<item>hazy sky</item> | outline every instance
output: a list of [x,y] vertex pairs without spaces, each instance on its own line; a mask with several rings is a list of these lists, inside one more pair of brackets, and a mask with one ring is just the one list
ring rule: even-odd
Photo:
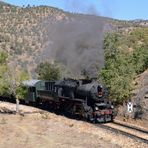
[[64,10],[72,12],[90,13],[94,13],[102,16],[106,16],[118,19],[124,19],[128,20],[135,19],[148,19],[148,0],[6,0],[4,1],[15,5],[21,6],[29,4],[32,5],[45,5],[52,6],[63,9]]

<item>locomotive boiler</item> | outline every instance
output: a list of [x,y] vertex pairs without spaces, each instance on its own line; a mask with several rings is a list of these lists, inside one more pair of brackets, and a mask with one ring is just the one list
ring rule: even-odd
[[66,79],[59,81],[54,85],[56,86],[60,88],[61,88],[60,91],[59,95],[61,95],[72,98],[77,98],[85,100],[85,99],[92,100],[98,102],[105,101],[103,100],[106,96],[107,98],[107,90],[100,84],[99,83],[99,82],[92,80],[77,80],[69,79]]
[[96,101],[100,101],[102,98],[104,94],[104,90],[105,91],[102,86],[103,85],[101,85],[97,82],[92,82],[87,84],[81,85],[77,88],[77,89],[76,93],[78,97],[85,99],[91,99]]

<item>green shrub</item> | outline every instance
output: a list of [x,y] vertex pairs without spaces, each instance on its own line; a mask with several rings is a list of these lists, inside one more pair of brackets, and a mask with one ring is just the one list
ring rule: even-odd
[[[132,84],[133,78],[134,80],[135,75],[139,74],[144,71],[148,68],[148,45],[147,47],[148,40],[147,36],[148,32],[148,29],[142,28],[144,29],[138,29],[133,31],[130,35],[125,35],[117,33],[107,34],[104,40],[105,59],[106,59],[105,67],[102,70],[100,75],[110,90],[110,98],[114,100],[119,103],[121,103],[126,99],[130,97],[132,88],[133,88]],[[134,51],[129,51],[129,45],[133,50]],[[140,45],[138,41],[142,41],[140,43]]]
[[56,80],[60,79],[61,75],[60,69],[58,65],[56,64],[51,64],[48,62],[43,62],[45,63],[41,63],[37,66],[36,71],[38,75],[38,79],[47,80]]

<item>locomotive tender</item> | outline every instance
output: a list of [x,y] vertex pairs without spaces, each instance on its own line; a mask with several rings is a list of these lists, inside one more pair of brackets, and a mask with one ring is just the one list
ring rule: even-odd
[[114,117],[114,108],[112,104],[108,101],[108,94],[106,90],[99,82],[91,80],[82,80],[66,79],[62,79],[64,80],[54,81],[50,81],[34,80],[24,81],[23,83],[26,88],[27,86],[28,94],[26,98],[25,97],[25,102],[29,103],[44,104],[50,108],[53,108],[58,110],[63,113],[69,114],[72,116],[76,116],[84,118],[82,119],[87,119],[88,121],[97,122],[104,122],[113,121]]

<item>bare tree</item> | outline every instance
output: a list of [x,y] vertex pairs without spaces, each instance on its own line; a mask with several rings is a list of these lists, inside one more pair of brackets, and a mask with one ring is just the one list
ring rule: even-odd
[[23,96],[22,89],[22,85],[21,85],[23,80],[25,80],[29,78],[28,73],[26,73],[26,72],[22,70],[18,70],[16,64],[13,64],[9,65],[7,77],[7,80],[9,84],[9,93],[11,94],[15,97],[16,101],[16,113],[19,113],[19,101],[20,103],[19,98],[20,100]]

